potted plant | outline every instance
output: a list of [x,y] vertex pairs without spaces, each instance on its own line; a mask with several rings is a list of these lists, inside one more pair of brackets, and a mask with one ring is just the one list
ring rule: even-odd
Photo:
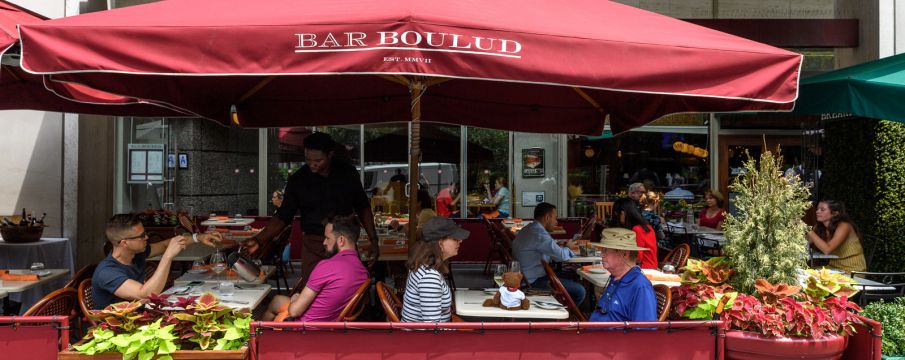
[[93,311],[91,315],[99,320],[99,325],[90,329],[86,338],[73,346],[74,351],[60,352],[60,359],[93,359],[97,357],[104,359],[195,359],[199,358],[242,359],[246,357],[251,315],[247,310],[233,310],[221,304],[213,294],[207,293],[199,297],[180,297],[173,301],[169,300],[169,295],[155,295],[146,303],[137,301],[112,304],[101,311]]
[[827,359],[840,358],[847,345],[846,335],[854,331],[853,325],[859,322],[854,313],[860,309],[847,299],[855,292],[850,278],[829,271],[801,270],[805,268],[806,241],[805,236],[808,229],[801,219],[809,205],[808,190],[797,177],[785,177],[781,171],[781,157],[765,150],[759,162],[749,157],[744,166],[744,171],[729,188],[738,195],[735,200],[737,215],[728,215],[724,227],[728,245],[724,248],[727,258],[716,258],[706,261],[690,261],[681,274],[683,285],[674,290],[674,316],[695,319],[721,318],[726,328],[726,355],[728,359],[753,359],[812,358]]
[[900,297],[891,302],[880,301],[869,304],[862,310],[861,315],[872,319],[882,323],[882,354],[883,359],[892,360],[905,360],[905,297]]

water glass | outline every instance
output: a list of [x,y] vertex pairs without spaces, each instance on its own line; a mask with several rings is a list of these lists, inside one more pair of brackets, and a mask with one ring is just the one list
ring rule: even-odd
[[675,267],[671,264],[665,264],[662,269],[663,273],[668,274],[675,274],[676,272],[676,271]]
[[497,287],[503,286],[503,275],[506,271],[506,266],[501,264],[497,265],[495,270],[493,279]]
[[233,296],[235,293],[235,284],[231,281],[221,281],[219,284],[219,291],[220,295],[226,297]]
[[513,261],[510,263],[509,270],[511,272],[521,272],[520,263],[517,261]]
[[45,267],[44,263],[40,262],[35,262],[30,265],[30,270],[32,270],[34,272],[40,271],[45,269]]

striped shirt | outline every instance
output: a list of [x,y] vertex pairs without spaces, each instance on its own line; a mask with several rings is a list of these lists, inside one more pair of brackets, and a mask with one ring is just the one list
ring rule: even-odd
[[449,322],[451,317],[451,306],[452,298],[450,290],[441,273],[437,270],[428,268],[422,265],[415,271],[410,271],[403,300],[402,317],[402,322]]

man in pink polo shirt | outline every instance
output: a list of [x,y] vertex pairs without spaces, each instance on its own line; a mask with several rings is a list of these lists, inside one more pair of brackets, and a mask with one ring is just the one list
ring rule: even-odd
[[284,315],[286,321],[325,322],[337,321],[339,315],[360,286],[366,281],[370,281],[368,273],[359,259],[356,246],[360,231],[360,225],[354,217],[335,217],[326,221],[324,245],[328,258],[319,262],[314,269],[302,292],[293,294],[291,298],[280,295],[274,297],[263,317],[264,322],[273,320],[279,315]]

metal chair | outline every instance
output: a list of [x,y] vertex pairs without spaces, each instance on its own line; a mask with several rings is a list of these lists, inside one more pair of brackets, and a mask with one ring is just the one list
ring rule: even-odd
[[656,298],[657,298],[657,307],[658,321],[664,321],[668,318],[672,305],[672,293],[670,288],[667,285],[659,284],[653,286]]
[[862,241],[862,245],[866,251],[865,254],[867,269],[870,271],[873,260],[875,254],[880,243],[884,243],[886,241],[878,236],[872,235],[864,235]]
[[680,269],[685,266],[691,252],[690,246],[687,244],[679,244],[668,253],[663,260],[661,267],[661,269],[663,265],[669,264],[673,265],[676,271]]
[[[490,240],[490,248],[484,268],[484,275],[490,274],[492,265],[495,259],[505,264],[509,264],[512,260],[511,249],[511,242],[505,236],[501,236],[490,220],[484,218],[483,221]],[[507,251],[505,243],[509,244]]]
[[385,283],[378,281],[376,284],[376,290],[382,306],[386,314],[387,320],[389,322],[400,322],[402,307],[402,303],[397,296],[392,288],[388,287]]
[[893,299],[905,295],[905,272],[864,272],[852,271],[849,276],[853,278],[857,277],[878,282],[883,286],[865,285],[856,284],[854,287],[859,290],[858,297],[858,304],[863,307],[872,301],[880,299]]
[[91,278],[98,264],[89,264],[76,272],[70,280],[64,287],[77,288],[83,280]]
[[370,288],[370,279],[366,279],[360,286],[339,315],[337,319],[338,322],[354,322],[364,309],[364,303],[361,301],[365,296]]
[[693,252],[696,257],[705,260],[713,257],[722,255],[722,248],[719,243],[713,240],[704,239],[700,234],[692,235]]
[[549,280],[549,285],[554,297],[559,301],[565,305],[571,316],[575,320],[581,322],[587,321],[586,317],[581,311],[557,276],[552,267],[547,262],[541,261]]

